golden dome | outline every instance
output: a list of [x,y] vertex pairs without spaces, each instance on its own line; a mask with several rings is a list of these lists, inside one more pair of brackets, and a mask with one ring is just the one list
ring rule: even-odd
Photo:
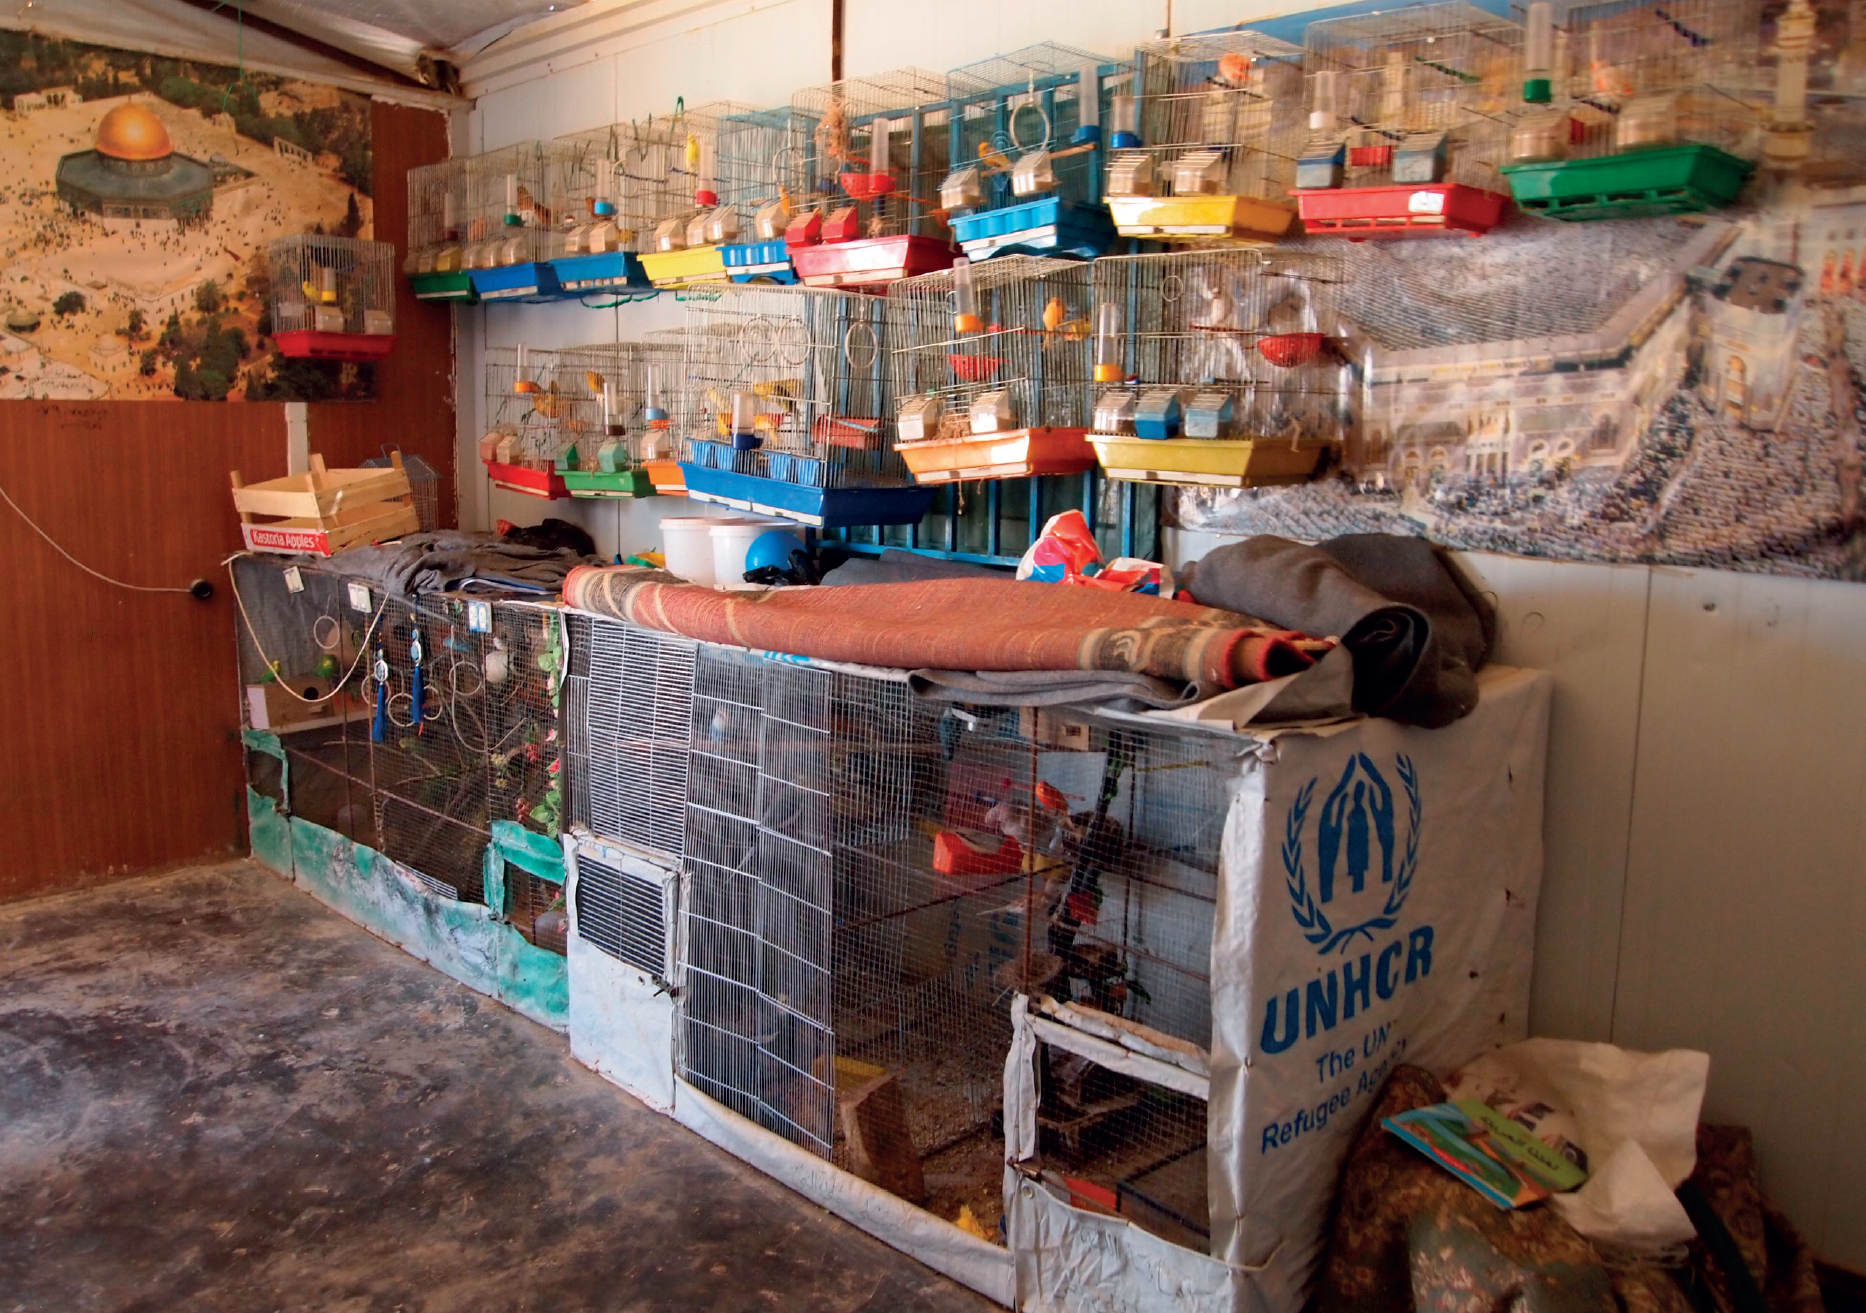
[[155,114],[139,104],[128,103],[111,110],[99,123],[96,138],[96,148],[103,156],[126,161],[152,161],[166,158],[174,152],[168,130]]

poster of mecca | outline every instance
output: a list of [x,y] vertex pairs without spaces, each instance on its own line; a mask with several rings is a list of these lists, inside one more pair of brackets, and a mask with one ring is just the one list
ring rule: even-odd
[[[1590,131],[1611,146],[1649,104],[1660,129],[1685,134],[1714,120],[1726,152],[1742,162],[1741,189],[1728,204],[1668,208],[1657,193],[1608,199],[1640,217],[1614,218],[1608,205],[1570,221],[1518,210],[1486,234],[1402,241],[1305,236],[1296,245],[1340,256],[1343,272],[1335,340],[1351,361],[1346,437],[1323,478],[1297,487],[1181,487],[1167,498],[1169,518],[1182,528],[1317,539],[1355,531],[1421,534],[1455,547],[1567,559],[1678,564],[1839,579],[1866,580],[1861,427],[1866,405],[1866,0],[1714,0],[1675,5],[1618,2],[1560,6],[1555,100],[1569,111],[1553,155],[1582,156]],[[1630,85],[1641,43],[1696,69],[1696,83],[1656,98]],[[1510,106],[1499,102],[1501,174],[1522,145]],[[1721,16],[1748,11],[1748,30],[1714,31]],[[1423,60],[1417,78],[1440,72],[1441,58]],[[1377,131],[1356,117],[1349,133]],[[1609,37],[1588,41],[1589,21]]]
[[0,399],[358,400],[374,391],[369,367],[284,359],[272,350],[265,246],[276,237],[307,232],[371,236],[370,104],[366,98],[313,83],[7,31],[0,34],[0,248],[6,259],[0,294]]

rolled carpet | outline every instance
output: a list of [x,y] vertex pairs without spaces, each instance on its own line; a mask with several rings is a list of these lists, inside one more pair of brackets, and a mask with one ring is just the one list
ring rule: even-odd
[[1123,670],[1224,689],[1300,672],[1312,664],[1311,641],[1235,613],[1158,598],[1010,579],[950,579],[830,588],[786,588],[763,592],[730,592],[670,581],[665,574],[626,567],[581,567],[565,579],[564,601],[576,608],[700,640],[839,661],[909,669],[984,670]]

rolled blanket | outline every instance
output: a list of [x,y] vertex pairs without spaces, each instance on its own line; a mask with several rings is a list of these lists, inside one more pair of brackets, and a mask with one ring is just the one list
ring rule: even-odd
[[1215,688],[1231,688],[1307,669],[1322,646],[1238,614],[1159,598],[1004,579],[952,579],[832,588],[787,588],[764,592],[728,592],[667,581],[664,574],[621,567],[581,567],[567,577],[563,596],[570,606],[700,640],[825,659],[907,669],[984,670],[1123,670]]

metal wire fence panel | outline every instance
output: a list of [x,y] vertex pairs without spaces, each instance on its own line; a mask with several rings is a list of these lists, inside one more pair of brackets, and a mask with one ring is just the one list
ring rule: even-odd
[[612,864],[582,852],[577,860],[576,922],[580,936],[612,956],[666,982],[673,974],[673,963],[669,961],[667,899],[662,883],[644,879],[621,864]]

